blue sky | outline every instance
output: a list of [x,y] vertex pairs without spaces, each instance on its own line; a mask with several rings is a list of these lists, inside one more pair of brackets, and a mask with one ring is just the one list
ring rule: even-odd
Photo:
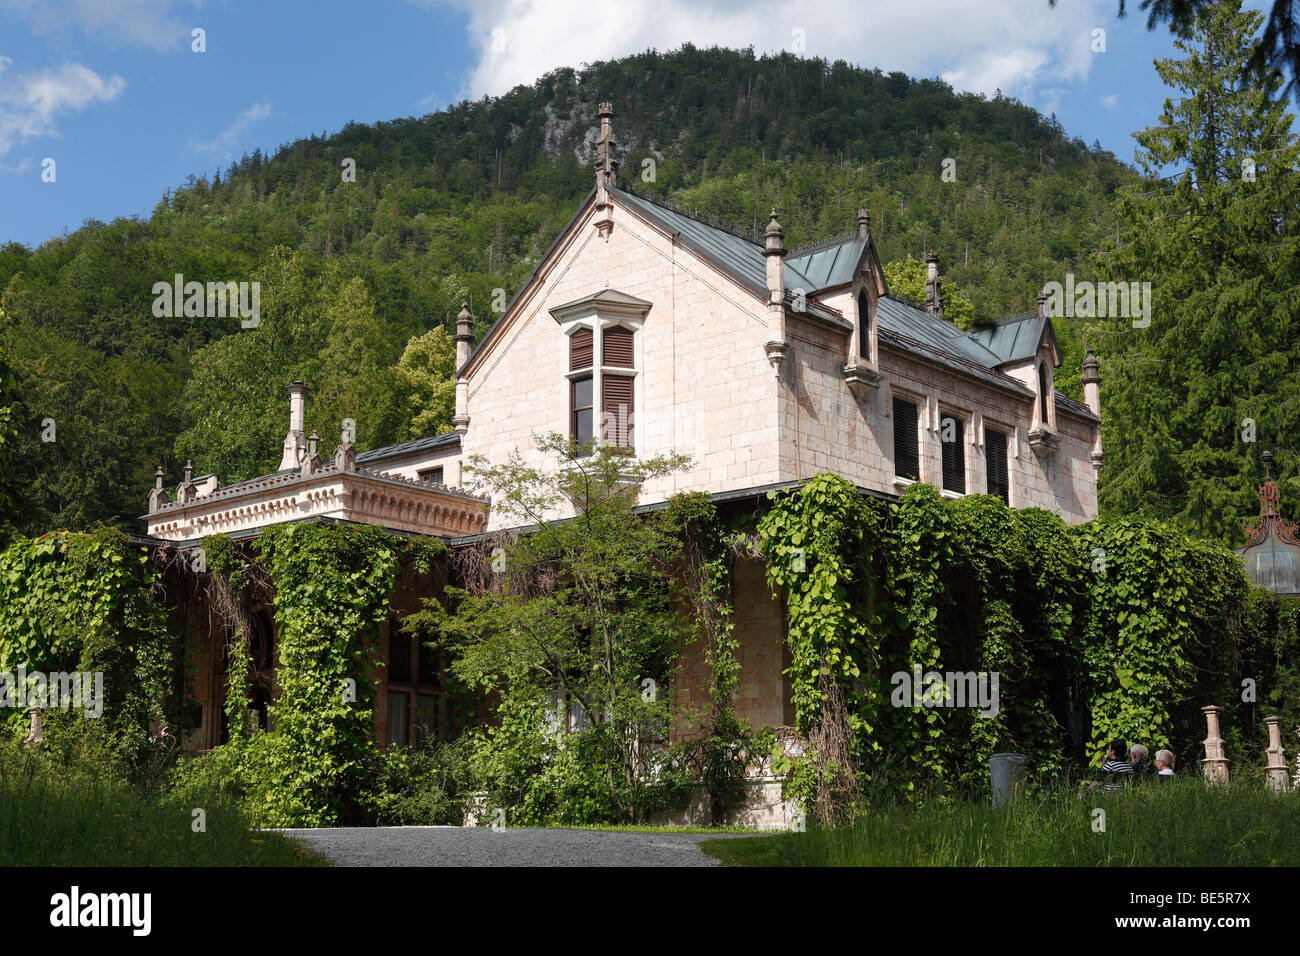
[[[1166,27],[1148,33],[1140,11],[1117,21],[1115,0],[1019,0],[985,4],[974,0],[817,0],[624,0],[603,4],[580,0],[378,0],[357,3],[224,0],[0,0],[0,243],[16,240],[32,247],[92,219],[148,214],[165,189],[222,168],[257,147],[269,152],[302,136],[335,131],[350,120],[366,123],[432,112],[465,98],[500,93],[560,65],[575,66],[651,48],[668,50],[684,44],[784,49],[927,77],[941,76],[958,88],[990,93],[996,88],[1058,118],[1069,135],[1100,142],[1126,162],[1133,158],[1132,132],[1155,121],[1166,93],[1152,69],[1151,59],[1175,53]],[[205,30],[206,52],[193,52],[192,30]],[[41,179],[45,159],[55,160],[55,182]],[[1093,52],[1095,29],[1105,30],[1105,52]]]

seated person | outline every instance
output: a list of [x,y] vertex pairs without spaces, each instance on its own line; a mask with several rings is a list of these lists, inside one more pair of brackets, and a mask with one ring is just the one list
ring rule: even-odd
[[1132,780],[1134,771],[1133,766],[1122,758],[1129,751],[1122,739],[1116,738],[1107,747],[1107,759],[1100,770],[1107,775],[1108,781],[1104,784],[1094,781],[1089,784],[1090,789],[1097,790],[1099,787],[1108,791],[1120,790],[1124,785]]
[[1143,745],[1134,743],[1130,749],[1129,759],[1133,772],[1139,778],[1144,778],[1150,775],[1154,775],[1155,771],[1148,759],[1148,749]]
[[1173,770],[1174,756],[1172,752],[1168,750],[1158,750],[1155,756],[1156,778],[1163,782],[1173,779],[1175,775]]

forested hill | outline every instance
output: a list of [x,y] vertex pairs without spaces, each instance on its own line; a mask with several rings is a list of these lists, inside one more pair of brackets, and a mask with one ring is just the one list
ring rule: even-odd
[[[688,48],[553,72],[532,86],[416,119],[348,125],[335,135],[307,138],[166,192],[149,218],[95,222],[33,250],[14,244],[0,247],[0,335],[19,390],[18,480],[24,491],[19,524],[29,532],[108,521],[136,530],[156,463],[162,462],[171,488],[186,457],[194,457],[196,473],[217,472],[225,483],[275,468],[286,422],[283,384],[300,377],[313,387],[307,424],[332,440],[342,415],[355,418],[361,448],[393,443],[439,426],[448,344],[441,334],[468,293],[482,332],[490,320],[494,288],[512,296],[591,185],[597,102],[612,101],[622,180],[750,230],[773,203],[781,209],[790,248],[853,229],[855,209],[866,203],[886,262],[937,250],[945,277],[987,318],[1030,309],[1038,286],[1084,260],[1113,229],[1110,196],[1134,174],[1108,153],[1068,138],[1060,126],[1013,100],[956,94],[941,82],[794,57]],[[154,316],[152,286],[179,273],[189,280],[262,282],[262,327],[240,331],[238,320]],[[41,441],[45,418],[56,422],[56,440]],[[340,175],[346,159],[355,160],[355,183]],[[940,177],[949,158],[956,182]],[[642,178],[653,158],[653,183]]]

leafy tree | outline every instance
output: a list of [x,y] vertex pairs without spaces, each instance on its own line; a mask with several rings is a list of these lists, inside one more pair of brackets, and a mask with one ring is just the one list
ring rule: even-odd
[[[1294,266],[1300,259],[1300,178],[1296,173],[1300,149],[1275,78],[1262,87],[1239,87],[1236,81],[1262,16],[1230,0],[1201,10],[1177,41],[1186,58],[1157,60],[1158,75],[1182,96],[1167,100],[1157,125],[1135,134],[1145,180],[1119,198],[1118,209],[1125,225],[1118,245],[1112,243],[1099,260],[1103,274],[1116,281],[1152,283],[1150,327],[1136,329],[1131,319],[1111,319],[1099,341],[1105,369],[1106,457],[1101,486],[1102,506],[1109,513],[1139,512],[1175,519],[1198,534],[1240,541],[1245,520],[1256,514],[1255,488],[1262,478],[1261,451],[1270,445],[1293,451],[1300,438],[1300,275]],[[1281,461],[1289,500],[1300,500],[1295,461]],[[1168,167],[1179,171],[1164,180],[1156,177]]]
[[[683,620],[671,603],[671,568],[681,548],[673,511],[634,514],[638,485],[680,471],[686,460],[677,454],[633,459],[608,446],[585,455],[565,437],[553,434],[537,438],[537,447],[552,467],[542,469],[516,453],[505,463],[491,465],[478,456],[471,460],[471,488],[489,491],[508,525],[535,525],[531,533],[506,541],[464,572],[471,586],[448,589],[454,612],[435,600],[411,618],[411,627],[432,629],[436,641],[452,655],[451,671],[466,684],[500,696],[499,723],[483,731],[477,759],[498,806],[510,806],[523,821],[555,820],[565,805],[584,808],[587,819],[643,820],[648,806],[647,778],[655,769],[654,749],[667,741],[670,678],[686,636]],[[581,513],[569,520],[553,520],[561,506],[579,501]],[[583,730],[566,736],[566,714]]]
[[3,344],[4,336],[3,331],[6,321],[5,313],[0,309],[0,545],[3,545],[4,539],[12,528],[12,517],[16,503],[15,469],[12,461],[17,433],[16,416],[16,397],[13,393],[13,376],[6,362]]
[[410,338],[395,369],[395,376],[407,409],[408,418],[407,435],[412,438],[443,433],[450,430],[455,408],[456,351],[454,342],[444,328],[437,328]]
[[[926,294],[927,265],[916,259],[908,258],[884,264],[883,269],[891,293],[908,299],[915,303],[924,303]],[[969,330],[974,325],[975,313],[973,304],[954,286],[950,286],[944,281],[941,290],[944,318],[963,329]]]

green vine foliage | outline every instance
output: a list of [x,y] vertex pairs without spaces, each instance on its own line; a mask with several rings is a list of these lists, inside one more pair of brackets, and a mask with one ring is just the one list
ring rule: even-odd
[[[160,748],[160,729],[166,724],[176,647],[167,629],[166,613],[158,599],[158,572],[148,564],[147,553],[133,546],[119,531],[103,530],[85,533],[57,532],[34,539],[14,537],[0,555],[0,671],[15,673],[20,666],[30,671],[102,674],[103,710],[101,717],[88,719],[79,710],[48,709],[41,715],[46,749],[72,757],[80,748],[112,758],[126,774],[146,774]],[[6,716],[9,731],[25,734],[27,715],[23,710]]]
[[[1111,737],[1174,750],[1183,766],[1194,765],[1205,729],[1201,706],[1212,702],[1225,708],[1225,733],[1232,759],[1257,763],[1264,745],[1260,706],[1295,723],[1299,685],[1300,604],[1250,587],[1238,557],[1216,543],[1197,541],[1162,523],[1128,518],[1069,527],[1053,514],[1037,509],[1011,510],[996,498],[974,494],[947,501],[931,486],[917,483],[887,507],[867,500],[850,482],[823,474],[796,490],[777,495],[758,527],[770,585],[784,597],[789,617],[790,679],[800,734],[810,738],[817,729],[828,675],[844,687],[862,787],[890,798],[939,799],[957,791],[987,795],[990,755],[1009,751],[1030,755],[1031,783],[1100,762]],[[997,706],[987,711],[946,699],[892,699],[895,677],[928,671],[997,675]],[[788,795],[809,807],[825,770],[812,759],[786,761]]]
[[378,679],[374,671],[378,640],[389,606],[399,562],[398,544],[380,527],[361,525],[288,524],[268,528],[255,547],[269,569],[276,593],[281,693],[271,710],[276,730],[268,736],[266,801],[263,807],[267,824],[285,826],[325,826],[362,815],[367,766],[374,747],[374,703]]
[[[834,475],[819,475],[794,493],[781,496],[758,524],[759,546],[766,563],[766,576],[769,586],[785,595],[788,617],[787,639],[792,659],[788,669],[798,731],[806,737],[830,731],[845,740],[847,754],[834,756],[811,745],[798,760],[779,754],[773,767],[793,773],[793,797],[806,808],[825,798],[826,790],[843,791],[843,779],[854,777],[864,738],[872,746],[873,716],[877,694],[874,678],[881,625],[876,606],[878,582],[872,568],[872,554],[881,536],[880,517],[853,485]],[[844,699],[843,728],[823,727],[824,712],[832,695],[837,700]],[[839,810],[827,809],[824,820],[836,816]]]

